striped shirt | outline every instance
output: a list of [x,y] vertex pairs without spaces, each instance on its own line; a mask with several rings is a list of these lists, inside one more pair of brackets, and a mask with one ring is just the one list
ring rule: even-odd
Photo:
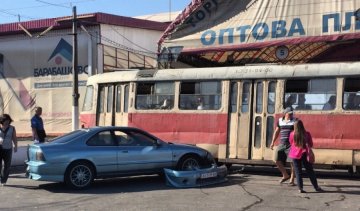
[[277,123],[277,127],[281,128],[280,129],[280,143],[285,145],[288,146],[290,145],[289,138],[290,133],[294,130],[294,124],[296,120],[297,119],[293,118],[289,120],[285,120],[285,118],[284,117],[280,117]]

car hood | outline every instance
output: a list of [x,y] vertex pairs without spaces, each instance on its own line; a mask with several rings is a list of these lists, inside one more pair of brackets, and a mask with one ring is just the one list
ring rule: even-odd
[[208,151],[202,148],[195,146],[197,145],[187,144],[182,144],[170,142],[168,142],[169,146],[174,149],[183,149],[195,151],[197,152],[208,153]]

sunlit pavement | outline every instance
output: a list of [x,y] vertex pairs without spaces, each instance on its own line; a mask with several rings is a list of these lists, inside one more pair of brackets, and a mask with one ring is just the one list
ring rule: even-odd
[[31,141],[18,141],[18,148],[17,152],[13,152],[11,166],[13,167],[20,166],[24,166],[24,163],[27,158],[27,146],[33,142]]

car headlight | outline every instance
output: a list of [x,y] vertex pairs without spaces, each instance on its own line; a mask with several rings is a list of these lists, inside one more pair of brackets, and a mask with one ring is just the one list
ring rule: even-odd
[[37,151],[36,154],[35,159],[39,161],[45,161],[45,159],[44,155],[42,151]]

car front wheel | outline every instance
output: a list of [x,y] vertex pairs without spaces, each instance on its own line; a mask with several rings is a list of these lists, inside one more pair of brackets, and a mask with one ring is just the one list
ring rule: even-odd
[[186,156],[180,160],[178,164],[177,169],[183,171],[190,171],[198,169],[200,169],[200,159],[198,157],[194,156]]
[[84,189],[90,186],[94,178],[94,173],[93,169],[91,165],[85,162],[77,162],[68,167],[65,177],[65,183],[70,187],[76,189]]

